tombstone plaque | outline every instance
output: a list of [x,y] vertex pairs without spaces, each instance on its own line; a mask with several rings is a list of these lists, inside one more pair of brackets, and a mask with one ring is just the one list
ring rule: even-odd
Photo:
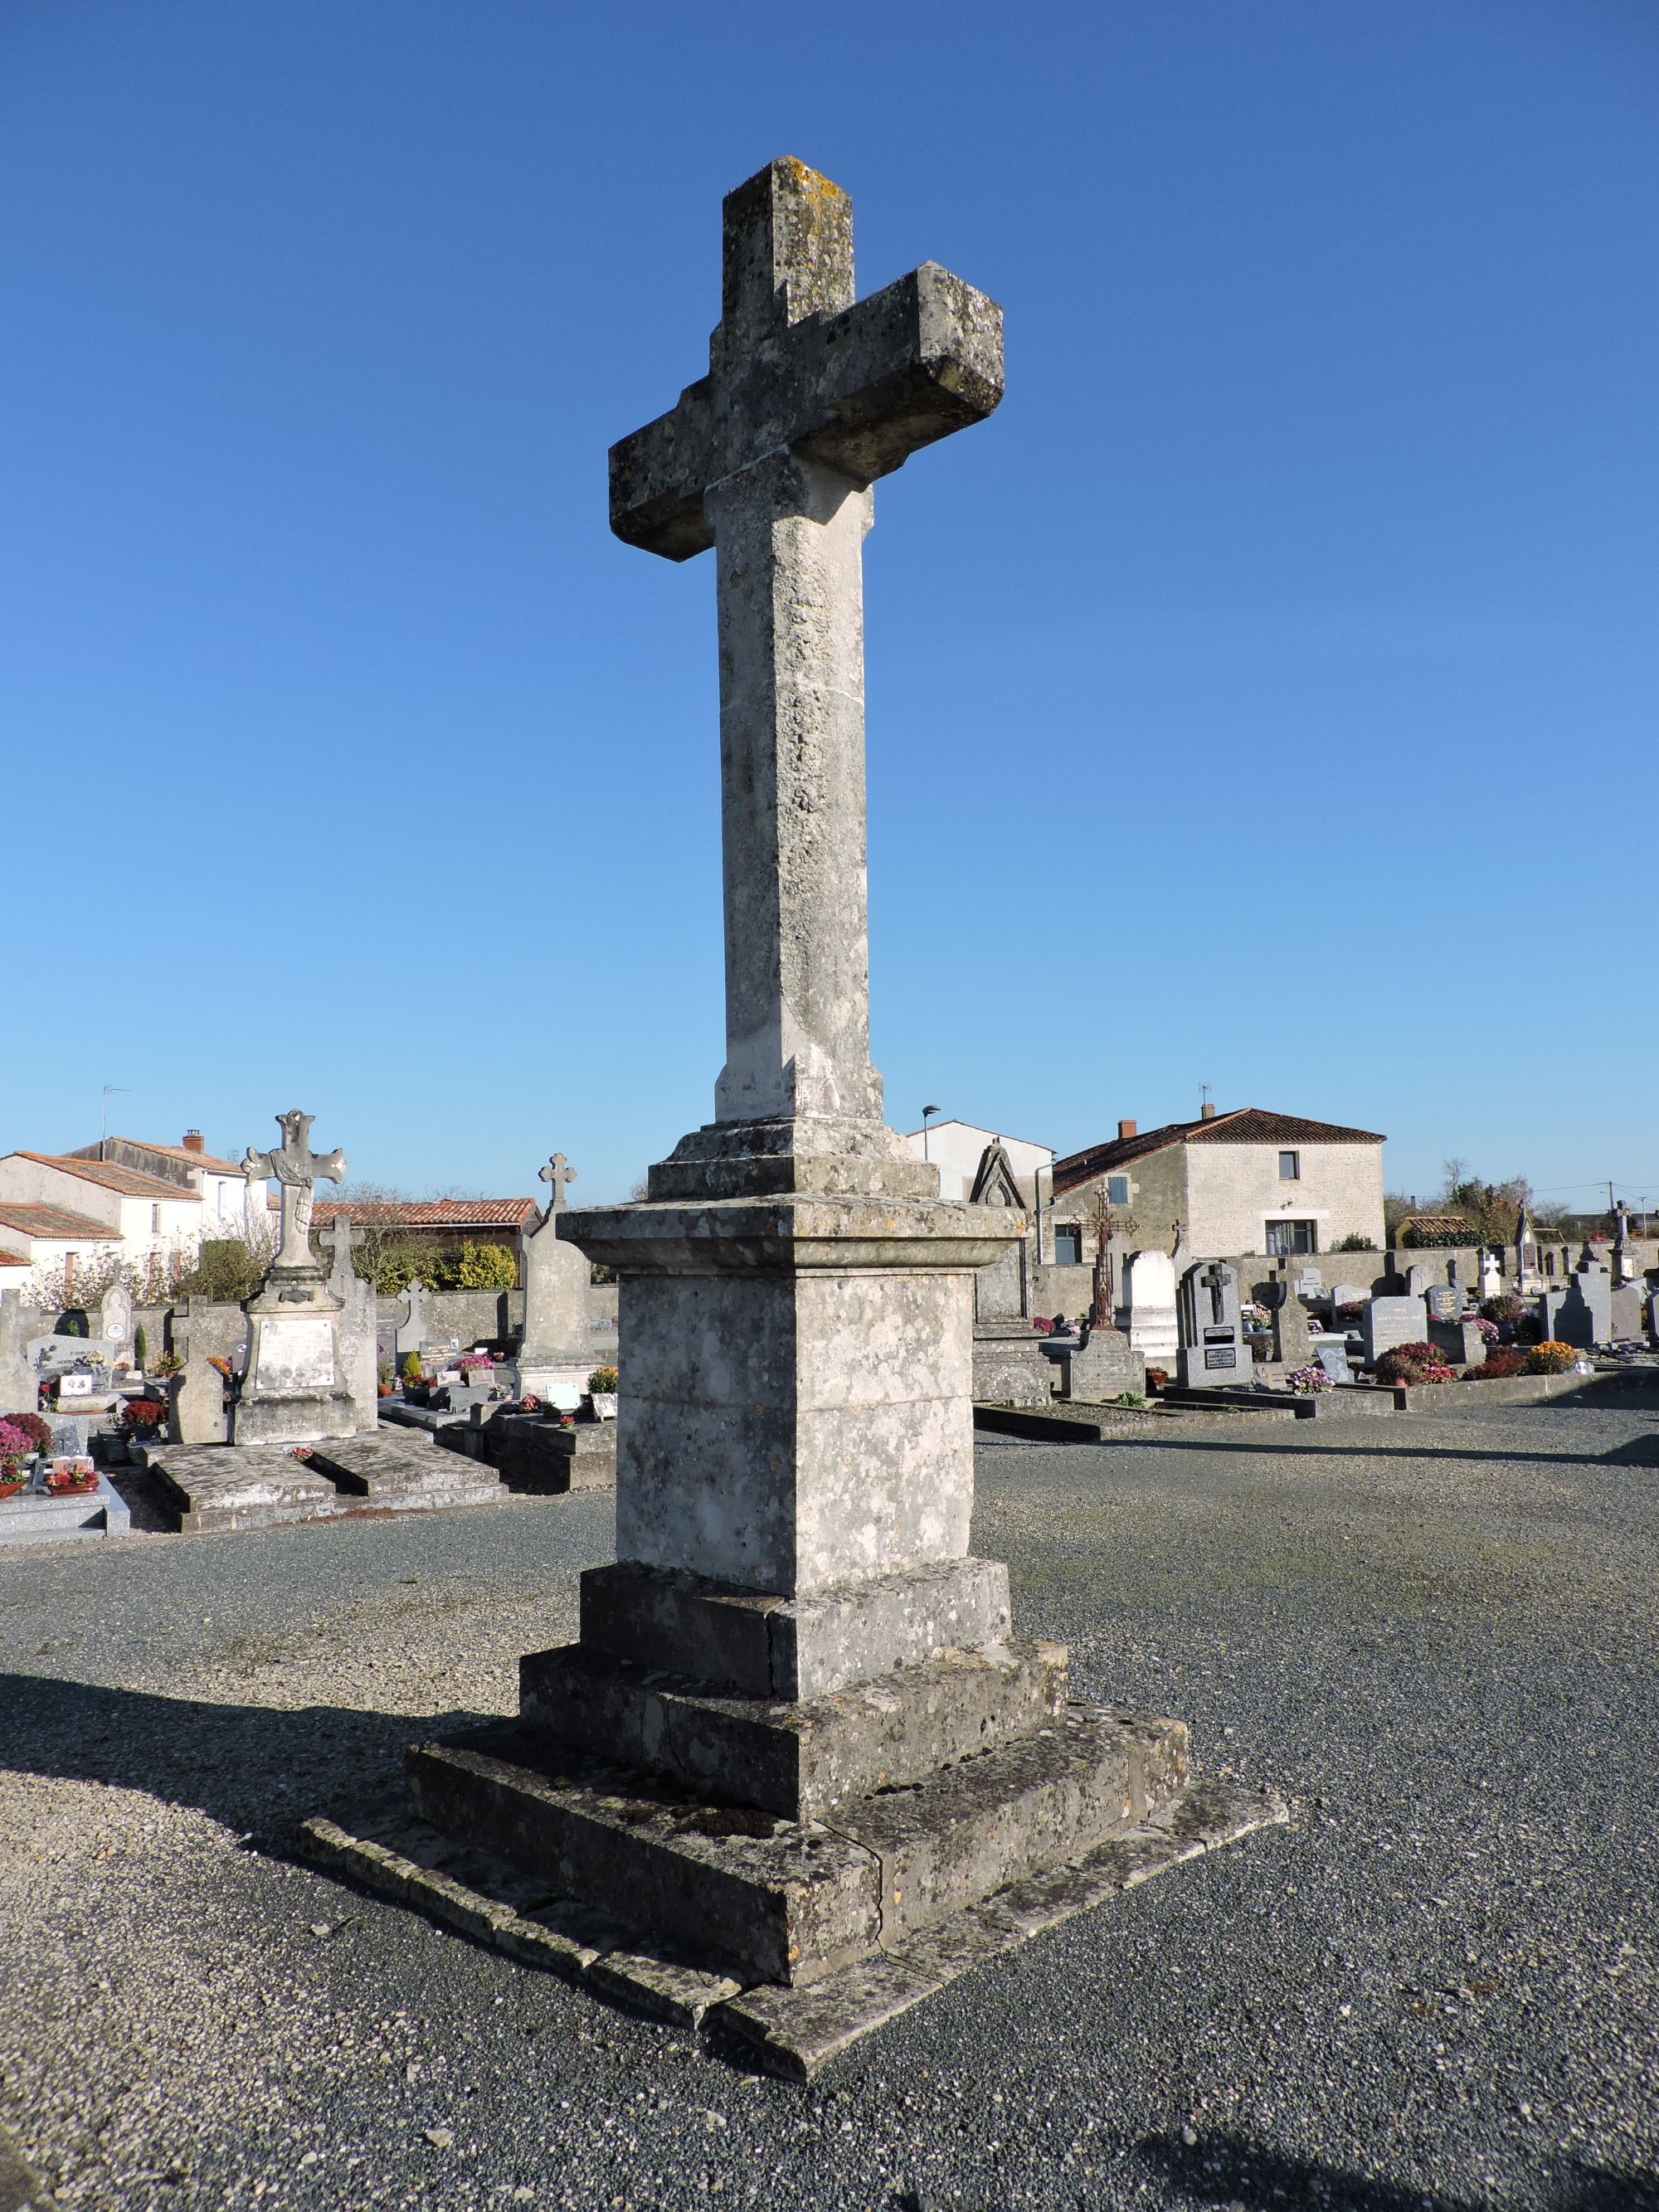
[[1316,1361],[1333,1383],[1346,1384],[1352,1381],[1352,1370],[1345,1347],[1340,1345],[1322,1344],[1316,1347]]
[[[1178,1358],[1178,1378],[1182,1387],[1202,1389],[1250,1383],[1254,1370],[1253,1353],[1243,1336],[1236,1271],[1222,1261],[1195,1263],[1182,1277],[1177,1302],[1182,1343]],[[1279,1285],[1288,1291],[1288,1282]]]
[[1372,1367],[1382,1352],[1401,1344],[1428,1340],[1427,1310],[1421,1297],[1401,1296],[1377,1297],[1368,1300],[1361,1309],[1361,1333],[1364,1364]]

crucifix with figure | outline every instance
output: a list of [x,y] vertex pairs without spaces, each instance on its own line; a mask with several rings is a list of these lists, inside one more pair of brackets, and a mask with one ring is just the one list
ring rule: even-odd
[[257,1180],[276,1180],[281,1189],[280,1238],[272,1271],[285,1274],[318,1271],[308,1242],[315,1182],[319,1178],[340,1183],[347,1173],[346,1158],[337,1149],[324,1156],[312,1153],[308,1133],[315,1116],[294,1109],[275,1116],[283,1133],[281,1146],[264,1152],[249,1146],[240,1170],[250,1183]]

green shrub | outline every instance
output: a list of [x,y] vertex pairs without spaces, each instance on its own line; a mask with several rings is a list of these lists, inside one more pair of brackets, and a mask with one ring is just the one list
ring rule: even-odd
[[500,1244],[465,1242],[455,1262],[456,1287],[466,1289],[513,1289],[517,1284],[517,1265],[513,1251]]
[[406,1378],[412,1381],[419,1381],[422,1373],[419,1352],[411,1351],[403,1357],[402,1370]]
[[134,1358],[136,1365],[142,1370],[146,1370],[148,1348],[146,1333],[143,1324],[140,1322],[136,1326],[134,1333]]
[[1352,1252],[1373,1251],[1377,1249],[1373,1241],[1368,1237],[1358,1232],[1352,1232],[1340,1240],[1333,1249],[1339,1253]]
[[587,1388],[590,1393],[611,1395],[617,1391],[619,1380],[618,1370],[615,1366],[605,1366],[595,1369],[587,1377]]

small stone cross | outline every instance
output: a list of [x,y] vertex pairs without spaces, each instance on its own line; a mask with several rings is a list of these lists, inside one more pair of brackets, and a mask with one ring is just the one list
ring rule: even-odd
[[563,1207],[565,1187],[570,1182],[578,1179],[577,1171],[568,1166],[565,1155],[556,1151],[538,1171],[538,1179],[550,1185],[551,1188],[549,1213],[555,1213]]
[[796,160],[775,161],[724,201],[722,318],[709,343],[709,374],[684,391],[675,409],[611,449],[611,527],[623,540],[678,562],[714,547],[717,562],[727,1057],[715,1091],[716,1119],[724,1122],[813,1115],[880,1121],[880,1080],[869,1063],[861,543],[873,514],[869,486],[927,445],[989,415],[1003,395],[1001,310],[990,299],[932,262],[862,301],[854,299],[851,200],[838,186]]
[[343,1211],[336,1213],[331,1224],[319,1232],[319,1241],[331,1253],[331,1285],[347,1286],[355,1271],[352,1260],[353,1251],[365,1243],[368,1238],[368,1230],[354,1227]]
[[345,1158],[337,1149],[323,1157],[312,1154],[308,1132],[315,1117],[296,1109],[275,1116],[284,1134],[282,1146],[262,1153],[250,1146],[240,1168],[248,1182],[271,1178],[279,1182],[281,1194],[281,1237],[273,1269],[284,1273],[316,1272],[308,1242],[315,1181],[319,1178],[342,1182],[348,1170]]

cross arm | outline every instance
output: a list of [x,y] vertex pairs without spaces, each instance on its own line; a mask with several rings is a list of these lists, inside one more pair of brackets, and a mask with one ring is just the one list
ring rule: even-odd
[[712,547],[714,536],[704,516],[703,490],[715,475],[712,379],[705,377],[684,390],[676,408],[610,448],[611,525],[614,534],[629,543],[680,562]]
[[822,324],[823,422],[796,440],[797,449],[864,485],[898,468],[915,451],[990,415],[1004,395],[1002,313],[1000,305],[939,264],[929,262]]

